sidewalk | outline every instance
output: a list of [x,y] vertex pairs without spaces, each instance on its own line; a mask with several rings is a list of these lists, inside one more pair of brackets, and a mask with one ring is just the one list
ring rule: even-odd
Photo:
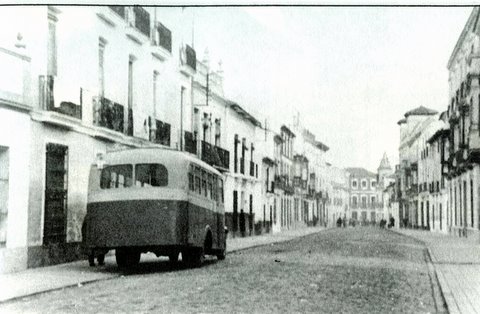
[[[52,266],[30,269],[20,272],[0,275],[0,303],[10,300],[40,293],[73,286],[80,286],[86,283],[114,278],[124,275],[117,271],[115,257],[111,255],[105,258],[105,266],[89,267],[88,262],[86,260]],[[319,232],[325,228],[304,228],[304,229],[284,231],[280,233],[242,238],[227,239],[227,258],[229,253],[253,247],[286,241],[299,237]],[[141,262],[152,261],[159,260],[154,254],[142,254]]]
[[425,243],[429,251],[437,276],[444,297],[448,307],[449,313],[480,313],[480,244],[470,239],[460,238],[453,236],[426,231],[422,231],[406,229],[395,230],[400,233],[417,239]]

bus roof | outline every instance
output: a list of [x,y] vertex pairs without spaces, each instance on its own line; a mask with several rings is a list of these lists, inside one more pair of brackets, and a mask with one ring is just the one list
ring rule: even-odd
[[190,154],[185,152],[176,150],[152,147],[153,148],[134,148],[108,152],[105,155],[105,164],[118,164],[129,163],[134,164],[158,162],[167,165],[176,162],[194,163],[208,171],[216,174],[222,176],[220,172],[205,162]]

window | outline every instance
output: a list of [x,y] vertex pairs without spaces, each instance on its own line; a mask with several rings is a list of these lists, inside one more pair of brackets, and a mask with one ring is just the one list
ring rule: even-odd
[[353,206],[357,206],[358,200],[357,201],[357,196],[352,196],[352,204]]
[[201,194],[201,172],[200,168],[196,167],[195,168],[195,191],[199,194]]
[[207,181],[207,194],[206,196],[210,199],[214,198],[212,196],[212,183],[213,179],[211,174],[208,174]]
[[160,164],[137,164],[135,167],[135,178],[136,186],[147,187],[153,186],[154,187],[160,187],[168,185],[168,172],[165,166]]
[[213,175],[212,188],[212,199],[218,202],[218,193],[219,195],[218,186],[218,179],[216,175]]
[[371,187],[372,189],[376,187],[376,182],[377,181],[373,180],[371,182]]
[[361,198],[362,202],[362,207],[365,208],[366,208],[367,204],[367,198],[366,196],[362,196]]
[[372,205],[375,204],[375,196],[372,196],[371,199],[371,203]]
[[352,188],[357,188],[357,180],[352,180]]
[[207,196],[207,176],[206,172],[202,170],[202,188],[204,196]]
[[366,188],[367,186],[367,181],[366,180],[362,180],[362,188]]
[[103,169],[101,173],[100,187],[103,189],[122,188],[128,187],[132,186],[132,175],[133,169],[132,165],[125,164],[121,165],[108,166]]
[[218,182],[219,186],[220,202],[223,203],[224,203],[224,192],[223,179],[219,179]]

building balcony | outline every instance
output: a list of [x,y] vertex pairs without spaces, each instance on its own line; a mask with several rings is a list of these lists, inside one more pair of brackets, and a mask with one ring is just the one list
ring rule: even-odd
[[228,170],[229,170],[230,162],[230,158],[229,160],[230,154],[229,156],[229,151],[222,148],[218,146],[214,146],[214,148],[219,158],[219,163],[214,165],[223,169]]
[[40,107],[44,110],[57,112],[77,119],[82,119],[82,107],[80,103],[81,93],[81,87],[76,88],[69,84],[67,84],[58,80],[52,75],[41,75],[39,78],[39,99]]
[[194,137],[193,133],[186,131],[184,133],[184,151],[188,152],[195,155],[197,154],[197,141]]
[[142,44],[146,42],[150,37],[150,14],[143,8],[139,6],[135,6],[132,8],[126,8],[126,16],[127,22],[126,35],[131,39],[137,43]]
[[186,45],[182,48],[180,56],[181,66],[180,71],[185,74],[185,75],[190,76],[194,75],[196,72],[196,53],[194,49],[188,45]]
[[159,22],[157,22],[153,30],[152,42],[151,51],[152,55],[159,59],[163,61],[170,57],[171,57],[172,45],[172,34],[169,29]]
[[171,134],[171,125],[165,122],[158,120],[154,119],[155,127],[154,137],[150,138],[153,143],[164,145],[167,146],[170,146]]
[[110,6],[106,7],[100,6],[97,9],[97,16],[107,24],[111,26],[115,26],[120,22],[124,22],[126,18],[126,8],[128,7],[122,6]]
[[285,186],[285,181],[284,177],[279,175],[275,175],[274,180],[274,186],[279,189],[283,190]]
[[93,101],[94,109],[94,125],[106,128],[115,131],[122,133],[124,132],[124,106],[120,104],[114,102],[104,97],[95,97]]
[[217,146],[212,145],[206,141],[202,141],[201,150],[201,159],[210,165],[220,169],[218,170],[229,170],[229,151],[228,151]]
[[115,13],[120,17],[124,19],[126,18],[126,7],[124,6],[108,6],[110,10],[111,10]]

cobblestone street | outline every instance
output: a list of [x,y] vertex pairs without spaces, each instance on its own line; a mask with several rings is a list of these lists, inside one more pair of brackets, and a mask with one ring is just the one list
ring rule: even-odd
[[[166,260],[144,262],[135,270],[121,277],[38,295],[3,304],[0,308],[1,313],[53,313],[134,312],[178,312],[183,313],[228,312],[319,312],[366,313],[381,312],[428,313],[445,311],[436,305],[425,257],[425,247],[411,238],[381,229],[356,227],[343,229],[333,229],[283,243],[259,247],[230,254],[225,261],[221,262],[211,259],[200,269],[171,268]],[[104,272],[119,272],[114,266],[105,266]]]

